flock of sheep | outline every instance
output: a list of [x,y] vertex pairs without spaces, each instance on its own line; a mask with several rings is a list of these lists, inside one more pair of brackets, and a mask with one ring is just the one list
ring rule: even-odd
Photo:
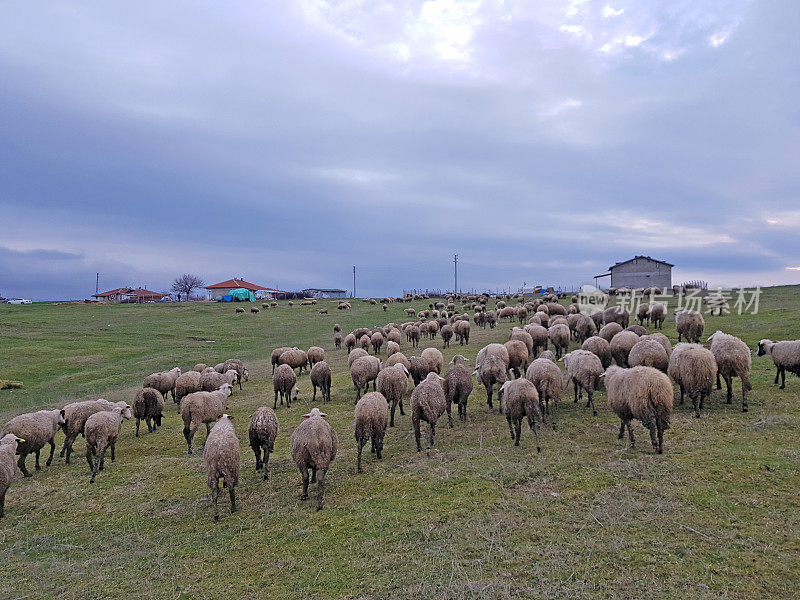
[[[688,394],[697,418],[715,383],[726,382],[728,403],[733,402],[732,378],[741,379],[742,410],[747,412],[751,351],[741,339],[718,331],[709,337],[710,350],[700,344],[705,324],[702,313],[686,310],[675,313],[678,342],[675,346],[660,332],[648,333],[645,324],[660,330],[668,312],[664,304],[644,301],[636,315],[639,324],[629,325],[630,314],[617,306],[582,315],[575,297],[567,308],[551,295],[529,302],[515,295],[501,299],[485,296],[448,296],[424,310],[404,309],[414,321],[355,330],[343,336],[339,324],[334,326],[334,349],[346,348],[355,401],[355,432],[358,472],[362,471],[362,449],[368,444],[380,460],[387,427],[394,427],[397,407],[405,416],[404,401],[411,378],[410,410],[417,451],[422,451],[421,422],[428,424],[427,448],[434,446],[437,421],[447,412],[449,428],[453,428],[452,406],[456,404],[459,420],[465,421],[474,379],[485,388],[488,407],[493,410],[495,393],[515,445],[520,445],[522,424],[526,419],[540,450],[538,424],[549,424],[556,430],[558,402],[566,385],[572,384],[575,403],[584,397],[596,416],[593,395],[604,381],[609,407],[620,419],[619,439],[627,432],[630,446],[635,445],[631,422],[638,419],[649,432],[653,449],[662,453],[664,431],[669,428],[673,404],[673,380],[679,387],[681,405]],[[250,378],[242,360],[230,359],[214,366],[198,364],[184,374],[179,367],[146,377],[132,404],[101,399],[71,403],[63,408],[24,414],[11,419],[0,431],[0,518],[4,513],[5,494],[20,470],[27,478],[26,456],[35,455],[35,469],[40,470],[40,451],[49,445],[48,467],[54,459],[56,432],[63,430],[65,438],[60,455],[68,464],[78,435],[86,437],[85,455],[94,483],[109,450],[112,463],[124,419],[136,418],[136,437],[143,420],[150,433],[160,426],[166,401],[171,395],[181,415],[188,453],[192,455],[194,434],[202,424],[207,428],[203,455],[217,521],[220,479],[227,488],[233,513],[241,460],[240,444],[227,409],[228,396]],[[324,348],[314,345],[307,352],[295,347],[278,347],[271,354],[274,407],[260,406],[249,419],[248,436],[258,469],[269,479],[269,460],[278,431],[277,404],[289,406],[298,396],[297,378],[308,369],[315,403],[318,389],[324,406],[331,401],[331,371]],[[307,500],[309,483],[317,483],[317,509],[322,509],[328,468],[336,456],[339,441],[324,412],[313,407],[290,437],[291,454],[302,475],[302,498]],[[400,350],[403,338],[415,349],[422,337],[434,341],[439,335],[445,349],[453,339],[461,345],[469,344],[471,324],[493,330],[503,319],[521,324],[512,328],[506,343],[490,343],[479,351],[471,374],[465,356],[456,355],[445,370],[442,352],[431,346],[416,356],[407,356]],[[777,370],[775,383],[784,387],[786,370],[800,376],[800,341],[764,341],[758,343],[758,356],[770,355]],[[456,311],[456,302],[460,302],[474,314]],[[581,348],[569,352],[573,339]],[[565,364],[566,381],[558,362]]]

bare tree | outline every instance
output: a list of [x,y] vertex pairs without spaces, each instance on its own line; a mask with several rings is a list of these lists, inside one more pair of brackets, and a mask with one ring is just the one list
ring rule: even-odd
[[184,274],[181,276],[176,278],[173,282],[171,288],[173,292],[184,295],[186,300],[188,300],[193,289],[201,289],[204,285],[204,281],[200,277],[190,274]]

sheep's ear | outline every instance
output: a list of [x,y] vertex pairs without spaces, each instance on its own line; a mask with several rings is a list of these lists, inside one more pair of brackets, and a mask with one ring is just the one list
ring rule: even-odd
[[65,411],[66,410],[62,409],[60,411],[61,416],[64,417],[65,417]]
[[311,415],[309,414],[305,414],[301,416],[305,419],[311,418],[310,417]]
[[327,413],[320,413],[320,416],[324,418],[327,418]]
[[228,415],[228,419],[230,420],[234,420],[234,417],[232,415]]

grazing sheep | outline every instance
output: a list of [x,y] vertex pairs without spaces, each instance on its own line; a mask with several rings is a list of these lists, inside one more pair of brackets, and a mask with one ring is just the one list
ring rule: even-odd
[[[557,428],[557,409],[563,387],[562,374],[558,366],[552,361],[545,358],[540,358],[532,361],[526,372],[526,378],[536,387],[539,397],[540,402],[544,404],[544,409],[543,418],[550,414],[552,417],[552,426],[555,431]],[[552,401],[552,409],[550,404]]]
[[454,334],[454,328],[450,325],[446,325],[441,328],[440,332],[443,342],[443,348],[448,348],[451,340]]
[[623,331],[618,333],[611,339],[610,344],[611,354],[618,366],[625,368],[629,367],[628,362],[629,354],[634,345],[639,341],[639,337],[636,333],[628,331]]
[[612,359],[611,351],[609,342],[598,336],[592,336],[583,343],[581,349],[594,353],[601,361],[603,369],[607,369],[611,363]]
[[409,371],[415,386],[425,379],[432,369],[428,360],[424,357],[416,357],[412,356],[409,360],[410,367]]
[[316,363],[327,360],[324,349],[318,346],[313,346],[309,348],[307,354],[308,362],[309,366],[313,368]]
[[717,389],[721,389],[720,377],[725,379],[727,390],[727,403],[732,404],[732,378],[739,377],[742,385],[742,412],[748,412],[747,392],[752,389],[749,376],[752,362],[750,349],[741,339],[718,330],[707,339],[712,342],[710,349],[717,362]]
[[303,415],[304,421],[297,426],[291,436],[290,441],[292,458],[300,470],[303,484],[302,500],[308,500],[309,468],[312,472],[311,483],[317,482],[317,510],[322,510],[323,504],[326,475],[331,463],[335,459],[338,448],[338,438],[334,430],[325,420],[326,414],[321,412],[318,408],[314,408],[308,413]]
[[666,373],[669,365],[669,357],[661,344],[654,340],[640,340],[631,348],[628,357],[628,363],[630,367],[641,366],[647,366],[655,368]]
[[629,325],[624,331],[632,332],[639,336],[647,335],[647,331],[644,327],[637,325]]
[[442,370],[444,361],[442,353],[437,348],[426,348],[421,352],[421,357],[427,360],[429,364],[430,371],[440,374]]
[[567,312],[566,308],[562,305],[556,302],[550,302],[545,305],[548,309],[547,313],[551,316],[556,315],[561,315],[566,316]]
[[373,349],[373,353],[376,355],[380,353],[382,347],[385,341],[384,337],[381,332],[376,332],[371,335],[370,340]]
[[207,364],[203,363],[197,363],[190,372],[195,372],[200,373],[205,370],[208,366]]
[[454,331],[457,339],[460,345],[469,344],[469,340],[471,328],[470,324],[468,320],[462,320],[454,323]]
[[420,329],[417,325],[413,325],[407,328],[407,341],[410,341],[412,343],[412,347],[418,347],[420,339]]
[[800,341],[782,341],[774,342],[768,339],[763,339],[758,342],[758,356],[770,355],[776,368],[776,375],[773,383],[778,385],[780,377],[781,383],[779,389],[785,389],[786,370],[800,377]]
[[565,363],[568,380],[574,384],[574,402],[577,403],[582,397],[584,390],[587,394],[588,399],[586,407],[592,406],[593,416],[597,415],[593,400],[593,393],[599,386],[599,380],[603,373],[602,363],[598,357],[591,352],[583,350],[576,350],[564,356],[561,360]]
[[643,302],[638,306],[636,314],[636,318],[640,326],[643,326],[646,320],[649,324],[650,318],[650,310],[651,306],[649,302]]
[[416,386],[411,396],[411,415],[418,452],[421,451],[420,434],[421,421],[427,422],[430,428],[430,432],[428,448],[433,447],[435,438],[435,429],[438,418],[447,410],[450,428],[452,428],[452,415],[440,382],[443,378],[432,371],[420,384]]
[[249,311],[253,314],[259,314],[260,310],[259,308],[255,307],[251,307]]
[[615,335],[623,330],[622,326],[617,323],[610,323],[604,326],[599,330],[598,336],[604,339],[609,343]]
[[387,399],[380,392],[371,392],[364,395],[357,403],[355,409],[355,437],[358,449],[357,462],[357,472],[362,473],[361,459],[363,447],[371,440],[371,452],[376,454],[377,459],[381,460],[384,439],[389,418]]
[[240,307],[238,307],[235,309],[235,313],[238,314],[243,314],[246,312],[244,308]]
[[[493,406],[492,400],[494,385],[500,386],[507,381],[508,363],[503,361],[498,355],[491,354],[482,358],[479,364],[476,363],[476,368],[473,372],[477,377],[478,381],[484,385],[487,397],[487,404],[491,410]],[[501,396],[502,391],[498,392]]]
[[466,421],[466,411],[468,398],[473,390],[473,383],[472,378],[469,372],[466,368],[467,360],[461,355],[455,355],[450,364],[452,365],[445,374],[443,388],[448,405],[456,404],[458,408],[458,413],[460,421]]
[[269,303],[265,302],[261,305],[263,309],[269,309],[270,306]]
[[340,324],[336,323],[335,325],[334,323],[333,329],[334,333],[337,333],[342,331]]
[[608,308],[603,311],[603,324],[616,323],[620,325],[623,329],[629,326],[629,312],[619,306],[614,306]]
[[331,386],[332,376],[330,367],[326,361],[323,360],[315,363],[311,370],[310,377],[313,388],[313,393],[312,402],[315,402],[317,388],[320,388],[323,399],[323,405],[331,401]]
[[549,340],[552,343],[555,350],[556,357],[559,358],[568,350],[570,338],[570,334],[569,327],[564,324],[557,324],[551,326],[548,331]]
[[392,366],[396,364],[402,364],[405,366],[406,370],[410,372],[411,364],[407,357],[401,352],[396,352],[389,357],[385,363],[385,366]]
[[166,398],[168,393],[172,393],[173,401],[175,401],[175,385],[178,378],[181,374],[181,370],[178,366],[169,371],[154,373],[145,378],[142,387],[147,387],[157,389]]
[[342,340],[343,342],[342,336],[340,332],[336,332],[334,335],[334,345],[336,349],[340,349],[342,345]]
[[516,340],[521,341],[525,344],[529,354],[533,354],[534,343],[533,338],[529,332],[521,328],[517,327],[513,327],[511,331],[509,336],[509,340]]
[[223,413],[208,435],[203,454],[207,475],[207,484],[211,491],[214,508],[214,523],[219,521],[218,498],[219,494],[219,480],[223,479],[229,493],[232,513],[236,511],[235,487],[238,483],[241,459],[240,444],[229,415]]
[[664,373],[650,367],[641,366],[628,369],[612,366],[604,374],[609,406],[621,420],[618,438],[622,440],[626,426],[629,434],[629,448],[634,447],[635,442],[631,424],[632,419],[638,419],[649,431],[654,450],[661,454],[663,449],[663,432],[669,428],[673,402],[673,389],[669,379]]
[[431,339],[436,339],[436,334],[440,331],[440,327],[437,321],[432,321],[428,323],[428,332]]
[[479,351],[476,358],[476,369],[480,367],[488,356],[494,356],[502,361],[505,365],[507,370],[510,359],[507,348],[504,344],[492,343],[486,346]]
[[64,415],[62,410],[44,410],[23,414],[13,418],[0,430],[0,438],[12,434],[21,439],[16,448],[16,452],[19,456],[17,463],[18,467],[25,477],[33,476],[27,469],[25,463],[28,454],[34,453],[35,457],[35,469],[40,470],[40,451],[46,444],[50,444],[50,453],[45,466],[51,466],[56,446],[55,441],[55,436],[57,432],[65,423]]
[[143,388],[137,392],[133,403],[132,412],[134,418],[136,418],[136,437],[139,436],[140,421],[144,420],[148,428],[148,432],[151,433],[160,426],[163,417],[164,397],[159,391],[152,388]]
[[352,363],[357,359],[369,355],[367,351],[362,348],[355,348],[348,354],[348,367],[352,366]]
[[288,307],[290,307],[290,308],[294,306],[294,302],[293,301],[289,301],[288,303]]
[[350,352],[355,348],[357,341],[354,334],[350,333],[345,336],[344,343],[347,351]]
[[95,413],[88,418],[85,425],[86,451],[86,459],[92,474],[89,482],[93,484],[99,471],[104,469],[104,459],[106,451],[110,448],[111,454],[111,461],[115,463],[115,447],[122,429],[123,420],[132,418],[131,408],[127,404],[123,406],[116,406],[110,411],[103,411]]
[[178,405],[182,398],[191,393],[202,390],[201,383],[201,372],[194,370],[184,373],[176,379],[174,402]]
[[682,310],[675,314],[676,329],[678,334],[678,342],[681,342],[683,338],[692,343],[699,343],[704,329],[705,323],[702,314],[696,311]]
[[650,302],[649,319],[653,326],[658,329],[662,329],[663,323],[666,317],[667,311],[667,307],[663,303],[657,302]]
[[274,451],[274,443],[279,429],[279,425],[277,417],[274,411],[267,406],[260,406],[251,416],[248,429],[248,433],[250,446],[254,453],[256,461],[255,469],[258,471],[263,467],[265,480],[269,480],[269,455]]
[[700,412],[704,405],[705,399],[710,396],[717,373],[717,364],[713,354],[709,350],[698,344],[679,343],[674,349],[669,359],[668,374],[680,387],[680,404],[684,405],[684,394],[688,393],[692,401],[696,419],[700,417]]
[[539,352],[547,349],[549,338],[548,330],[541,325],[530,324],[525,327],[525,331],[530,335],[532,342],[532,347],[530,351],[534,359],[538,357]]
[[388,342],[393,342],[399,345],[401,341],[401,333],[397,328],[392,327],[388,332],[386,337]]
[[68,404],[61,410],[65,421],[62,427],[65,434],[65,440],[59,455],[65,458],[66,465],[70,463],[70,456],[73,451],[72,447],[78,435],[84,434],[85,423],[89,416],[97,412],[104,411],[110,411],[116,406],[128,405],[124,402],[112,403],[104,399],[97,399],[99,400],[77,402]]
[[192,393],[185,397],[181,405],[181,413],[184,426],[183,433],[187,443],[189,454],[193,454],[192,440],[200,424],[206,424],[207,435],[211,429],[211,423],[217,421],[227,408],[227,398],[231,395],[232,385],[225,383],[217,391],[209,392],[204,391]]
[[553,352],[549,350],[545,350],[540,354],[539,358],[550,360],[552,362],[556,364],[557,360],[554,353]]
[[533,383],[524,378],[505,382],[501,387],[502,401],[504,408],[503,412],[506,416],[511,438],[515,440],[514,446],[519,446],[521,433],[522,418],[527,417],[528,423],[536,438],[537,453],[541,451],[538,435],[538,429],[536,423],[536,416],[541,420],[541,411],[537,389]]
[[644,335],[640,337],[640,341],[645,340],[653,340],[661,344],[667,354],[668,357],[671,356],[672,350],[672,346],[669,338],[662,333],[656,333]]
[[25,440],[12,433],[9,433],[0,438],[0,518],[5,517],[4,506],[6,493],[13,482],[17,480],[17,467],[15,457],[19,443],[25,443]]
[[528,353],[528,349],[524,342],[514,339],[504,343],[508,352],[509,358],[509,362],[508,366],[509,372],[513,371],[515,378],[519,378],[521,375],[520,369],[523,373],[527,369],[529,356]]
[[376,391],[376,379],[382,367],[381,360],[374,356],[363,356],[355,360],[350,367],[350,372],[356,394],[356,403],[362,395],[362,388],[365,394],[371,381],[373,384],[373,391]]
[[387,358],[392,356],[392,355],[401,351],[399,344],[393,341],[389,341],[387,344]]
[[232,387],[237,379],[237,374],[235,370],[231,369],[224,373],[217,373],[216,371],[206,372],[200,375],[200,385],[201,391],[215,391],[224,383],[229,383]]
[[582,343],[590,337],[597,335],[597,329],[593,320],[589,316],[578,313],[576,316],[574,329],[576,336],[578,342]]
[[288,350],[281,355],[279,359],[279,364],[285,364],[289,366],[293,369],[298,369],[298,376],[302,375],[303,369],[307,367],[308,363],[308,356],[305,351],[295,348]]
[[293,348],[287,347],[280,347],[273,350],[271,354],[271,359],[272,373],[274,374],[275,369],[280,363],[280,356],[285,352]]
[[283,405],[285,400],[287,409],[291,407],[291,402],[296,394],[296,390],[297,376],[289,365],[283,364],[278,366],[273,375],[273,380],[274,402],[273,409],[277,409],[278,396],[280,395],[281,405]]
[[380,372],[376,380],[377,391],[382,394],[390,406],[390,419],[389,426],[394,428],[394,418],[396,409],[399,403],[400,415],[405,415],[403,404],[403,398],[407,390],[407,383],[409,375],[409,371],[403,364],[399,362],[393,365],[386,365]]

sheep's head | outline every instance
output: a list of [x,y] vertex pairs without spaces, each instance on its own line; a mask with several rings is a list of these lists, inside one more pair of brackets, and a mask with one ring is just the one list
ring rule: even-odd
[[176,367],[171,370],[171,371],[177,375],[175,376],[180,376],[182,373],[181,369],[178,367]]
[[768,353],[774,343],[768,339],[763,339],[758,342],[758,349],[757,356],[762,356]]
[[14,434],[10,433],[0,438],[0,445],[12,444],[16,447],[17,444],[25,442],[25,439],[17,436]]
[[60,410],[53,411],[58,413],[57,418],[57,422],[60,427],[66,423],[65,416],[65,411],[62,409]]
[[711,341],[716,335],[724,335],[722,331],[721,330],[717,330],[716,332],[711,335],[707,338],[707,341]]
[[121,410],[121,414],[123,419],[131,419],[132,415],[131,406],[124,402],[120,402],[119,405]]
[[229,383],[226,382],[221,385],[218,389],[219,391],[223,391],[224,392],[226,397],[230,396],[232,392],[233,386]]
[[243,379],[245,382],[249,381],[249,374],[247,369],[244,369],[243,375]]
[[318,408],[314,407],[309,413],[303,415],[303,418],[308,419],[313,417],[317,417],[326,418],[328,414],[321,412]]
[[297,401],[299,397],[300,393],[300,391],[297,385],[294,385],[291,391],[291,400],[293,401]]

